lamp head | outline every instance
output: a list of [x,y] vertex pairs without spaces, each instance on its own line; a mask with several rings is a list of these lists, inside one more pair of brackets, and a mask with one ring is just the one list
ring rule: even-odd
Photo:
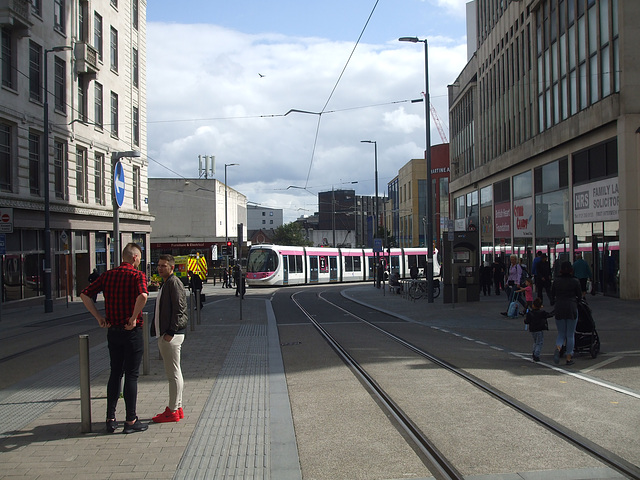
[[417,43],[420,41],[417,37],[400,37],[398,40],[402,42],[406,42]]

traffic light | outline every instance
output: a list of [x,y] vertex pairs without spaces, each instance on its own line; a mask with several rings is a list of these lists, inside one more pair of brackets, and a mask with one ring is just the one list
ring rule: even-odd
[[231,241],[227,241],[225,247],[224,247],[226,250],[225,256],[226,255],[233,258],[234,254],[233,247],[233,242]]

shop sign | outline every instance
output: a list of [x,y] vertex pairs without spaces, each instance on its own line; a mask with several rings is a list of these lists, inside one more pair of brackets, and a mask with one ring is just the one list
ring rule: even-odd
[[514,237],[519,238],[533,237],[533,205],[532,198],[530,197],[514,201],[513,210],[513,225]]
[[573,191],[574,203],[573,201],[574,223],[582,223],[606,221],[614,221],[619,219],[619,199],[618,178],[617,177],[582,185],[574,186]]
[[504,203],[496,204],[494,207],[494,214],[495,238],[511,237],[511,206],[509,201]]

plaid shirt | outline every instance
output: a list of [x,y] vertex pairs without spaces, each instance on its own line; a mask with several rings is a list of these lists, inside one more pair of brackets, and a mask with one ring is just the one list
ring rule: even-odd
[[[136,300],[140,294],[148,293],[146,276],[143,272],[134,268],[131,264],[124,262],[118,267],[105,272],[96,280],[81,292],[89,297],[93,297],[102,291],[105,299],[105,318],[107,322],[113,326],[124,326],[132,315],[135,305]],[[137,325],[143,325],[142,312],[137,317]]]

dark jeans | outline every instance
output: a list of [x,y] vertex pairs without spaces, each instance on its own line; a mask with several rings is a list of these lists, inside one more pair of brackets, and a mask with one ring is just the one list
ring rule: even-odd
[[136,420],[137,385],[140,364],[143,356],[143,332],[141,327],[137,327],[132,330],[109,328],[107,336],[110,359],[111,371],[107,387],[107,419],[114,419],[120,392],[120,385],[123,374],[125,379],[123,393],[126,410],[126,421],[132,421]]
[[543,300],[543,291],[546,290],[547,296],[550,300],[551,299],[551,295],[550,290],[551,286],[551,282],[547,280],[537,279],[536,280],[536,285],[537,297]]

